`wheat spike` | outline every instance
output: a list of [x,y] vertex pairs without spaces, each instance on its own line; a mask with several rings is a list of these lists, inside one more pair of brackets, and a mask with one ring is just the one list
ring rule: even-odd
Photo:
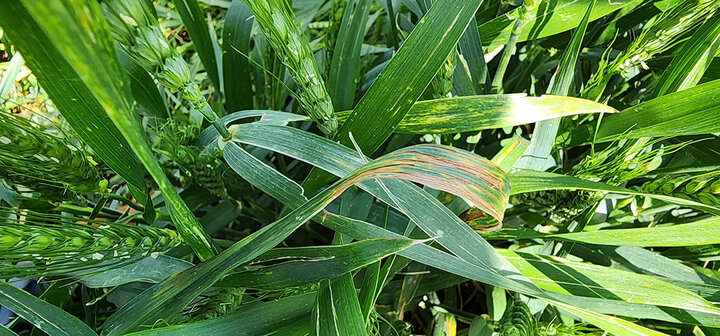
[[0,112],[0,176],[4,177],[13,183],[21,185],[38,192],[48,198],[57,200],[67,198],[77,193],[101,193],[105,191],[108,182],[100,177],[95,163],[81,145],[75,145],[68,139],[66,134],[53,135],[48,127],[18,116],[12,115],[6,112]]
[[338,120],[324,82],[320,74],[313,54],[306,38],[299,26],[293,12],[285,0],[242,0],[250,9],[272,48],[276,51],[282,62],[288,68],[298,87],[298,100],[301,106],[312,119],[317,122],[318,126],[323,133],[330,137],[334,136],[338,129]]
[[150,227],[125,225],[92,220],[85,218],[57,215],[2,207],[0,211],[0,266],[0,278],[9,277],[37,276],[44,274],[54,274],[76,270],[87,270],[95,264],[114,260],[120,262],[134,257],[154,255],[168,250],[182,243],[179,237],[173,230]]
[[102,4],[102,10],[110,25],[113,36],[123,49],[157,79],[164,86],[174,92],[180,92],[183,99],[185,99],[213,125],[224,139],[230,138],[230,133],[203,97],[197,84],[191,77],[189,68],[187,64],[175,49],[171,47],[148,8],[143,1],[131,0],[105,0]]

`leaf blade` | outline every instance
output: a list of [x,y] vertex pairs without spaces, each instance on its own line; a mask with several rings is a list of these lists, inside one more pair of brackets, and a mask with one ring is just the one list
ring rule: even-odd
[[35,297],[28,293],[5,282],[0,282],[0,305],[4,306],[43,331],[51,335],[65,335],[69,336],[76,335],[84,336],[97,335],[85,324],[75,317],[65,311]]

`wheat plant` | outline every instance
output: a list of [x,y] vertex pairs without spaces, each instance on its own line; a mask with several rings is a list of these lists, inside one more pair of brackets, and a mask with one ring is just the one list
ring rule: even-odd
[[0,8],[0,335],[362,335],[385,336],[716,335],[720,324],[720,150],[720,74],[714,57],[720,48],[720,3],[716,0],[557,0],[493,1],[471,0],[227,0],[2,0]]

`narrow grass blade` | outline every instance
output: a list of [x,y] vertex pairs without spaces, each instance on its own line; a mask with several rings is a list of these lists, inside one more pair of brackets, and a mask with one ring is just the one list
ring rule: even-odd
[[135,282],[157,283],[178,272],[193,266],[193,264],[186,261],[162,255],[155,257],[146,257],[134,263],[119,267],[112,267],[104,270],[100,273],[89,276],[85,276],[81,274],[76,274],[82,284],[91,288],[113,287]]
[[[348,133],[352,133],[361,150],[368,155],[372,154],[390,135],[428,85],[449,54],[456,47],[458,40],[483,0],[437,0],[419,22],[400,48],[360,100],[351,114],[341,128],[336,139],[348,147],[352,146]],[[315,170],[310,173],[303,186],[311,194],[332,179],[331,175]]]
[[83,336],[86,335],[97,335],[92,329],[80,320],[59,308],[5,282],[0,282],[0,305],[8,309],[32,324],[41,330],[51,335]]
[[216,56],[216,49],[217,45],[211,38],[208,24],[205,20],[204,15],[199,6],[197,0],[173,0],[174,5],[184,24],[193,42],[195,48],[207,74],[210,81],[216,89],[218,91],[222,92],[223,88],[221,84]]
[[671,92],[681,91],[694,86],[698,83],[713,60],[720,46],[720,13],[717,9],[715,14],[711,17],[698,28],[690,39],[686,41],[663,73],[656,87],[654,94],[656,97]]
[[133,96],[138,104],[148,112],[150,116],[163,120],[168,118],[168,108],[155,82],[148,72],[123,52],[118,50],[118,56],[120,63],[128,77],[131,91]]
[[483,94],[489,92],[489,74],[482,47],[482,43],[478,32],[476,19],[473,17],[459,41],[458,45],[460,52],[460,56],[462,60],[459,65],[459,68],[468,72],[473,90],[473,94]]
[[615,335],[621,335],[656,336],[667,336],[667,334],[662,333],[612,316],[596,313],[580,308],[554,301],[546,300],[549,303],[561,309],[579,317],[584,320],[601,328]]
[[524,138],[518,135],[515,140],[504,147],[493,157],[492,161],[505,171],[510,171],[529,146],[529,141]]
[[582,297],[612,300],[629,303],[635,303],[671,307],[678,309],[701,311],[720,316],[720,311],[700,296],[688,290],[658,279],[648,276],[617,269],[564,259],[563,258],[508,251],[502,250],[501,254],[535,282],[539,287],[552,292]]
[[226,110],[233,112],[241,110],[247,110],[253,108],[253,96],[251,74],[252,69],[246,56],[250,55],[251,39],[250,37],[254,21],[252,14],[242,1],[238,0],[233,0],[229,9],[225,17],[225,21],[223,30],[222,63],[223,68],[225,103]]
[[[305,121],[309,120],[309,117],[292,113],[268,110],[246,110],[229,114],[220,118],[221,122],[225,124],[229,124],[244,119],[258,117],[262,118],[257,122],[278,125],[284,125],[289,122],[298,121]],[[202,148],[204,148],[219,137],[219,132],[214,127],[210,126],[201,132],[195,142],[195,146]]]
[[351,274],[348,273],[336,278],[324,280],[320,282],[317,294],[317,300],[313,310],[311,335],[316,336],[332,335],[339,336],[345,335],[354,336],[366,335],[365,324],[357,296],[356,290],[353,284],[353,279]]
[[34,31],[34,39],[18,38],[16,46],[21,50],[30,67],[61,112],[81,138],[87,142],[111,168],[124,177],[130,186],[145,193],[144,197],[136,196],[139,200],[147,200],[144,172],[135,159],[136,155],[159,186],[178,232],[189,246],[193,248],[201,259],[209,258],[216,252],[212,242],[165,175],[148,144],[146,134],[129,107],[130,94],[114,49],[107,23],[103,19],[98,3],[94,1],[75,0],[38,2],[29,0],[0,1],[0,11],[13,14],[0,16],[0,23],[10,37],[21,37],[23,32]]
[[644,193],[629,189],[609,185],[599,182],[593,182],[566,175],[535,171],[525,170],[515,170],[509,175],[511,186],[511,194],[516,194],[534,191],[549,190],[572,189],[593,191],[646,196],[667,202],[679,205],[686,206],[708,212],[714,214],[720,214],[720,210],[717,206],[701,203],[686,199],[664,195]]
[[[388,256],[403,250],[417,242],[409,239],[368,239],[348,244],[302,248],[280,248],[271,250],[259,257],[257,261],[249,264],[250,270],[230,274],[218,282],[216,286],[229,286],[258,289],[273,290],[281,290],[285,288],[302,286],[318,282],[324,279],[334,278],[366,266]],[[262,265],[262,263],[273,263],[269,265]]]
[[329,92],[336,110],[348,110],[353,108],[355,98],[359,82],[360,60],[363,39],[366,31],[366,26],[369,15],[371,0],[352,0],[347,2],[345,13],[342,20],[333,52],[327,83]]
[[0,77],[0,101],[4,101],[6,97],[10,92],[16,80],[17,76],[20,72],[24,63],[23,59],[19,52],[16,52],[12,57],[6,69],[2,73]]
[[626,229],[604,230],[589,232],[584,232],[570,233],[550,236],[553,238],[602,245],[631,246],[658,247],[703,245],[716,244],[720,244],[720,218],[711,218],[690,223],[659,227]]
[[517,9],[518,11],[518,17],[514,21],[513,25],[500,57],[496,70],[491,83],[491,93],[503,93],[504,76],[511,58],[516,52],[518,40],[526,25],[531,21],[532,13],[541,3],[541,1],[533,0],[523,1]]
[[[626,109],[615,115],[605,117],[597,131],[596,142],[605,142],[620,138],[661,137],[715,133],[720,132],[720,104],[715,98],[720,87],[720,80],[715,80],[683,91],[669,94],[653,99]],[[572,146],[591,142],[595,133],[594,126],[589,125],[577,129],[571,133],[571,139],[567,145]]]
[[[128,334],[134,336],[163,336],[204,334],[221,336],[225,335],[240,336],[249,336],[274,334],[285,335],[305,335],[309,329],[308,321],[315,299],[315,293],[308,293],[272,301],[251,303],[243,306],[235,313],[225,316],[200,322],[155,329]],[[303,332],[297,334],[287,332],[295,327]],[[293,328],[284,329],[289,326]]]
[[[577,60],[588,24],[590,16],[596,4],[596,0],[592,0],[589,5],[578,27],[574,32],[570,41],[561,58],[556,72],[551,80],[547,90],[548,94],[567,96],[575,73]],[[560,117],[548,120],[538,122],[535,126],[530,147],[527,151],[525,159],[519,163],[518,168],[524,168],[536,170],[544,170],[546,159],[550,154],[552,150],[560,123]]]

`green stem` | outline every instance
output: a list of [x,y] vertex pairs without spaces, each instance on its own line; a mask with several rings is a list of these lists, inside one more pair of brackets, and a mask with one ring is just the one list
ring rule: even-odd
[[536,9],[542,0],[524,0],[522,5],[518,9],[518,17],[514,24],[509,38],[502,55],[495,75],[491,85],[491,93],[502,93],[502,89],[503,79],[511,57],[516,52],[516,47],[519,37],[525,26],[530,20],[530,12]]
[[510,36],[501,56],[496,72],[491,84],[491,93],[502,93],[503,87],[502,88],[503,79],[511,57],[515,52],[517,42],[524,23],[520,16],[515,22]]
[[222,137],[226,141],[230,139],[230,132],[226,126],[212,109],[209,104],[206,103],[204,108],[202,110],[198,109],[199,112],[215,127]]

